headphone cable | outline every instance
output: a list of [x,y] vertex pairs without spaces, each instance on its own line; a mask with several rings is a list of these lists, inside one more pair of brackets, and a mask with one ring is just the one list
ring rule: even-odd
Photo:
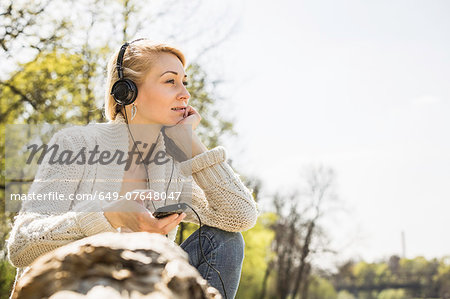
[[[123,105],[125,118],[128,130],[133,141],[133,143],[136,148],[144,166],[145,172],[146,170],[147,180],[147,187],[150,191],[150,182],[148,170],[142,155],[131,132],[128,121],[125,106],[124,107]],[[153,153],[153,152],[156,147],[157,146],[155,144],[155,148],[153,148],[150,154],[150,158]],[[153,202],[153,200],[151,200],[152,205],[155,210],[156,210],[156,208]],[[156,142],[156,144],[157,144],[159,137],[159,133]]]
[[225,297],[225,299],[227,299],[227,296],[223,280],[222,279],[220,272],[209,263],[205,255],[202,247],[201,238],[201,229],[202,225],[200,217],[198,214],[189,204],[185,203],[195,214],[197,217],[199,221],[199,232],[198,237],[200,250],[202,254],[202,256],[205,261],[219,276],[219,278],[221,282]]

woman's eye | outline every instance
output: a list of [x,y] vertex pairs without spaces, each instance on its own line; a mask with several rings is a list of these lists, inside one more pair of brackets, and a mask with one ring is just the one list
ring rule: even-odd
[[[174,84],[175,82],[175,80],[173,79],[169,79],[171,80],[167,80],[166,83],[170,83]],[[188,82],[183,82],[183,85],[186,86],[188,85]]]

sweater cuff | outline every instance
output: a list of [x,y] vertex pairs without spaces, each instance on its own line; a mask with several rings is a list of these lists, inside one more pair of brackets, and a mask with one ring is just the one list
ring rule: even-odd
[[106,232],[118,232],[110,223],[104,215],[102,211],[83,212],[85,207],[80,206],[74,209],[75,215],[76,220],[83,234],[87,236],[91,236],[99,233]]
[[203,153],[193,158],[192,165],[192,175],[196,182],[204,191],[214,187],[218,184],[223,185],[230,185],[228,184],[236,185],[236,183],[240,181],[239,177],[225,161],[227,156],[225,148],[219,145],[218,147]]
[[103,214],[103,212],[76,212],[76,218],[82,232],[87,236],[89,236],[104,232],[117,232],[117,230],[111,226],[109,222]]
[[225,148],[221,146],[217,146],[217,147],[202,153],[186,161],[180,163],[181,171],[186,176],[190,176],[201,171],[206,168],[225,161],[227,157]]

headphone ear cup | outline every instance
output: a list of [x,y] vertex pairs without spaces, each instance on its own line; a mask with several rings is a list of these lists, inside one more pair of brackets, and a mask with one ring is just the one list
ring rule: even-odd
[[116,81],[113,86],[111,90],[111,94],[116,102],[117,103],[124,106],[127,105],[132,104],[136,99],[138,94],[138,90],[136,85],[132,80],[128,79],[121,79],[117,81]]

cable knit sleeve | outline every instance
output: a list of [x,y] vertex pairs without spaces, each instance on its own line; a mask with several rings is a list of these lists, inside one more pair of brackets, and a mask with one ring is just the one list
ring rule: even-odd
[[[200,217],[203,225],[204,224],[232,232],[244,231],[253,227],[256,223],[258,213],[257,206],[250,191],[244,185],[238,176],[226,162],[226,152],[224,147],[220,146],[200,154],[187,161],[180,163],[181,170],[184,175],[192,175],[194,182],[185,184],[184,189],[192,193],[192,202]],[[198,220],[194,213],[187,211],[187,216],[184,221],[198,224]]]
[[[72,200],[45,200],[35,201],[23,201],[20,212],[15,216],[14,223],[7,244],[8,258],[13,265],[20,268],[30,265],[35,259],[45,253],[78,239],[105,231],[116,231],[101,212],[82,212],[86,208],[85,204],[93,204],[88,202],[83,202],[72,207]],[[75,194],[78,186],[82,179],[85,165],[80,165],[73,163],[66,165],[55,164],[51,165],[47,154],[40,166],[33,182],[28,192],[30,194],[48,194],[53,191],[63,195],[67,199],[70,194]],[[77,153],[83,144],[83,139],[78,136],[72,127],[58,132],[52,138],[48,145],[58,144],[58,154],[67,149]]]

